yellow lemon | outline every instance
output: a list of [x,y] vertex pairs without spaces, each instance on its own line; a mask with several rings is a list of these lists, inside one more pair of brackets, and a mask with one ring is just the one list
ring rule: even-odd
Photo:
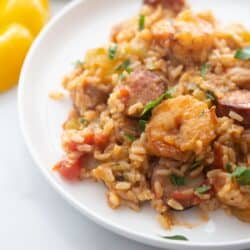
[[17,83],[24,58],[33,40],[47,21],[49,17],[49,5],[48,0],[0,0],[0,74],[0,92],[5,91]]

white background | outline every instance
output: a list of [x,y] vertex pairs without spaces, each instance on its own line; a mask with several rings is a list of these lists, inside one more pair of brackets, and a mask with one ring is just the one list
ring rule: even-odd
[[[3,250],[99,250],[151,250],[156,249],[133,242],[107,231],[101,227],[95,224],[75,210],[62,199],[47,182],[32,160],[27,150],[20,130],[17,109],[17,90],[16,88],[5,94],[0,95],[0,183],[0,249]],[[52,1],[53,13],[55,13],[68,1],[56,0]]]

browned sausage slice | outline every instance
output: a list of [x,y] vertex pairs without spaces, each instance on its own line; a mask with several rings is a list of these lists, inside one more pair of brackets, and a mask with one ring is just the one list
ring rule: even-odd
[[77,109],[80,114],[82,114],[87,110],[96,108],[96,106],[101,104],[105,104],[112,89],[113,88],[109,85],[95,84],[87,84],[84,86],[79,86],[74,89],[71,93],[75,108]]
[[126,117],[124,117],[117,120],[116,119],[114,131],[115,138],[118,143],[122,143],[124,140],[126,136],[126,134],[133,135],[131,136],[137,137],[139,136],[138,131],[138,122],[137,120]]
[[[152,189],[157,199],[161,199],[171,208],[175,210],[184,210],[199,204],[200,200],[195,194],[195,188],[199,187],[204,183],[205,179],[204,175],[202,174],[195,178],[185,177],[185,184],[178,186],[173,184],[171,180],[172,175],[167,174],[168,170],[162,166],[156,165],[153,170],[151,182]],[[176,161],[170,161],[170,164],[175,167],[181,164]],[[182,205],[175,207],[175,203]]]
[[179,12],[185,5],[185,0],[144,0],[144,3],[149,5],[156,6],[154,5],[162,4],[165,8],[169,8],[177,12]]
[[238,91],[233,91],[228,93],[222,98],[218,100],[218,104],[217,107],[216,112],[218,116],[228,116],[232,117],[230,114],[230,110],[238,114],[242,117],[242,120],[238,118],[238,122],[242,125],[246,127],[250,127],[250,91],[248,90],[236,90]]
[[127,108],[137,103],[141,103],[144,106],[149,103],[149,102],[154,100],[160,96],[165,92],[167,84],[163,81],[161,77],[157,74],[148,70],[136,70],[135,72],[131,73],[127,80],[126,84],[127,84],[129,92],[129,96],[126,100],[126,104]]

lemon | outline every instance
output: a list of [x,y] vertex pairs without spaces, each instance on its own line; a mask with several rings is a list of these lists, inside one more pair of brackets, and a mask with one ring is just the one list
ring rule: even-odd
[[23,62],[28,51],[34,39],[49,18],[49,5],[48,0],[0,0],[0,74],[0,92],[6,91],[17,83]]

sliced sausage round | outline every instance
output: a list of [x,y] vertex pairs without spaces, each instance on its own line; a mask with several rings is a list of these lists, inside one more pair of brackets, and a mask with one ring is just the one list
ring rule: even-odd
[[165,92],[167,85],[158,74],[155,73],[148,70],[137,70],[132,73],[131,73],[126,82],[127,86],[128,86],[129,94],[128,98],[126,100],[126,104],[127,108],[137,103],[141,103],[144,106],[157,98]]
[[115,124],[114,133],[115,139],[117,143],[122,143],[125,139],[126,134],[133,135],[131,136],[137,137],[139,136],[138,125],[138,121],[134,120],[136,119],[132,119],[125,117],[122,118],[117,120],[116,120]]
[[179,12],[185,5],[185,0],[144,0],[144,2],[145,4],[155,6],[155,5],[162,4],[165,8],[169,8],[175,10],[173,11]]
[[75,88],[71,93],[75,108],[77,109],[80,114],[82,114],[87,110],[96,108],[96,106],[101,104],[105,104],[112,89],[113,88],[109,85],[86,84],[85,86],[80,86]]
[[231,110],[232,111],[236,113],[240,116],[239,119],[236,119],[240,124],[246,127],[250,127],[250,91],[248,90],[235,90],[237,91],[233,91],[226,94],[222,98],[218,100],[218,104],[216,110],[217,115],[220,116],[228,116],[232,117],[232,115],[230,115]]
[[[199,204],[201,201],[198,196],[195,195],[195,189],[203,184],[205,180],[205,176],[202,174],[195,178],[193,178],[186,176],[184,185],[174,185],[172,179],[173,175],[167,173],[168,170],[164,167],[159,165],[154,167],[152,175],[151,183],[152,189],[155,194],[156,198],[161,199],[171,208],[175,210],[182,210],[187,209]],[[175,207],[173,202],[173,200],[182,206],[179,207]],[[171,161],[171,164],[178,164],[177,162]],[[179,177],[174,176],[175,178]]]

